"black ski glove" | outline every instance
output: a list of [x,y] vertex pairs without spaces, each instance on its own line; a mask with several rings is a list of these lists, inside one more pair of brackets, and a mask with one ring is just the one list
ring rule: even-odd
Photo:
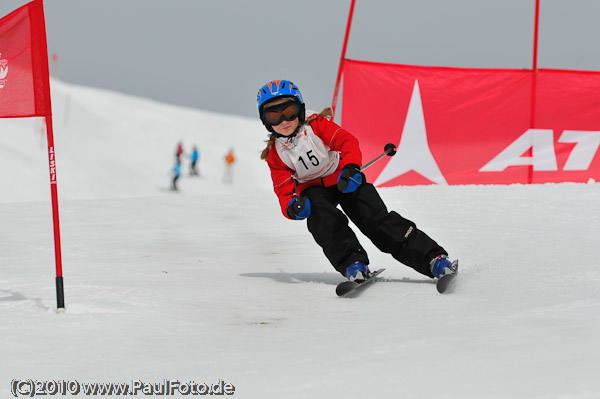
[[298,196],[293,198],[288,204],[287,209],[287,214],[290,219],[298,220],[302,220],[306,218],[310,215],[311,209],[310,200],[306,197],[302,196]]
[[343,168],[339,176],[337,184],[338,190],[344,193],[350,193],[355,191],[359,187],[366,182],[366,178],[364,174],[360,171],[360,167],[356,164],[346,164]]

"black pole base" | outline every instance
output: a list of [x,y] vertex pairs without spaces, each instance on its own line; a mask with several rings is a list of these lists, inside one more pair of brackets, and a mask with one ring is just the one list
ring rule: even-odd
[[60,277],[56,277],[56,282],[57,304],[57,313],[64,313],[65,309],[64,300],[64,293],[63,278],[62,276]]

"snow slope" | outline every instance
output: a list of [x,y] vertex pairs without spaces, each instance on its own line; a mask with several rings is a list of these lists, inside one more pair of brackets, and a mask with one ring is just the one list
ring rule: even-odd
[[[67,313],[56,314],[52,228],[46,151],[41,120],[0,120],[0,398],[10,398],[13,379],[63,380],[83,382],[157,383],[172,380],[213,383],[220,379],[235,386],[235,398],[600,398],[600,266],[597,250],[600,245],[600,184],[557,184],[522,186],[426,186],[379,189],[388,206],[414,221],[462,263],[457,291],[450,295],[437,295],[433,282],[396,262],[363,239],[374,267],[387,267],[384,278],[356,299],[339,299],[333,291],[342,278],[331,268],[301,222],[288,221],[280,214],[265,163],[257,159],[266,133],[258,120],[174,107],[142,99],[52,81],[53,105]],[[178,194],[167,190],[175,145],[180,139],[188,151],[192,144],[199,145],[201,178],[182,177]],[[233,184],[222,183],[225,152],[233,146],[238,157]]]

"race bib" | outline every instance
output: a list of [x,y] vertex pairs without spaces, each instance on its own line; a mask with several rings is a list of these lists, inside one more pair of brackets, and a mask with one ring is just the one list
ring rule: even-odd
[[282,137],[276,139],[276,146],[277,152],[283,162],[291,169],[295,171],[293,177],[300,183],[304,183],[311,180],[327,176],[335,171],[339,163],[339,153],[330,149],[314,132],[309,125],[304,125],[295,137],[290,140],[288,138]]

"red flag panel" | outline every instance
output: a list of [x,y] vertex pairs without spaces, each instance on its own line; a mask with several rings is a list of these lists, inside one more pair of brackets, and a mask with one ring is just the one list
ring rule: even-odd
[[342,119],[343,126],[359,138],[365,162],[381,153],[385,144],[391,142],[399,147],[397,155],[375,164],[366,171],[369,180],[380,186],[424,184],[502,184],[536,182],[587,181],[591,178],[600,180],[600,156],[597,151],[600,143],[600,72],[540,70],[535,75],[531,70],[471,69],[396,65],[348,60],[345,64]]
[[0,19],[0,117],[14,117],[47,116],[51,113],[47,49],[44,17],[42,0],[36,0],[25,5]]

